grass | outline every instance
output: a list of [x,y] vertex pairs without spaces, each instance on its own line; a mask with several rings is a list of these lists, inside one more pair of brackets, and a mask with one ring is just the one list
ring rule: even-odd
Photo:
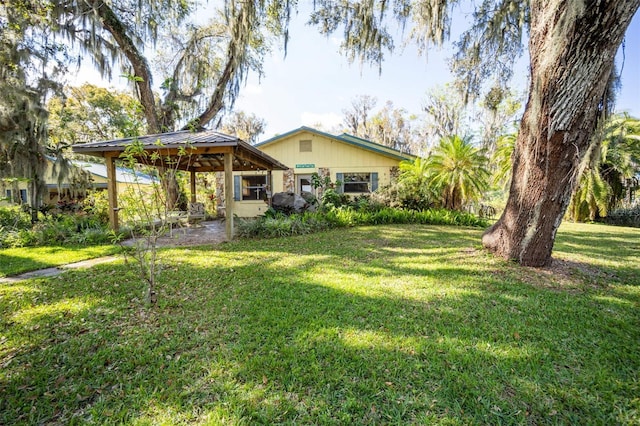
[[637,260],[640,229],[571,224],[562,226],[558,236],[556,257],[562,261],[556,270],[525,269],[485,254],[479,247],[480,230],[422,225],[395,225],[343,229],[284,239],[236,241],[218,246],[164,250],[158,305],[154,310],[142,306],[143,285],[125,264],[112,263],[51,278],[0,286],[0,424],[454,424],[638,424],[640,420],[640,271]]
[[47,268],[103,256],[114,254],[121,250],[118,246],[108,245],[101,245],[97,246],[84,246],[80,247],[68,246],[30,247],[0,249],[0,277],[4,277],[16,275],[34,270]]

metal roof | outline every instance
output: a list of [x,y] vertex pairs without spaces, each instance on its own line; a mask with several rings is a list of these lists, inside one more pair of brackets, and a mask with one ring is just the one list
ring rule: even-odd
[[[251,145],[236,137],[212,130],[202,129],[204,130],[192,131],[188,130],[103,141],[74,145],[72,148],[74,152],[96,156],[118,156],[128,148],[133,142],[141,144],[145,151],[160,153],[160,159],[153,165],[162,165],[162,158],[169,156],[179,159],[178,169],[200,172],[219,171],[224,171],[224,153],[234,153],[233,170],[286,170],[288,167]],[[182,149],[186,150],[179,154]]]
[[[150,175],[139,171],[120,167],[116,167],[116,182],[123,183],[137,183],[145,185],[150,185],[157,181],[157,179]],[[90,173],[103,178],[107,178],[107,168],[104,164],[88,162],[76,160],[72,160],[72,164]]]

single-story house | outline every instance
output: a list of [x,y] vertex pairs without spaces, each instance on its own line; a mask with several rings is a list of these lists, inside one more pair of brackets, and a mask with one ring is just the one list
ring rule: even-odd
[[[75,160],[71,160],[72,170],[68,177],[59,182],[55,170],[55,158],[46,157],[45,183],[47,191],[42,200],[46,204],[55,205],[61,202],[70,202],[77,198],[82,198],[82,194],[87,190],[107,190],[107,172],[105,164]],[[12,203],[29,204],[29,186],[26,179],[0,179],[0,188],[2,196],[0,202],[5,204]],[[144,186],[151,185],[154,181],[153,177],[138,171],[134,173],[131,169],[116,167],[116,179],[118,192],[122,193],[129,187],[135,184]]]
[[273,192],[314,192],[311,180],[312,174],[317,173],[321,178],[328,177],[334,182],[339,182],[338,191],[350,195],[366,194],[391,183],[398,175],[399,163],[404,160],[414,161],[415,156],[348,134],[334,135],[304,126],[259,143],[255,147],[289,167],[288,170],[272,172],[272,182],[268,182],[268,175],[263,172],[234,172],[234,196],[236,214],[241,217],[251,217],[263,214],[268,207],[265,198]]

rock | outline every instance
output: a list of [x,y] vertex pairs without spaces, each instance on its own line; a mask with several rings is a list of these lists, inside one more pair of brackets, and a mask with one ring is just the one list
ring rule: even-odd
[[290,192],[280,192],[274,194],[272,198],[272,207],[277,211],[283,212],[284,214],[299,213],[306,211],[309,205],[304,198],[297,194]]
[[306,201],[308,205],[307,206],[306,211],[315,212],[319,203],[317,198],[313,193],[305,191],[304,190],[301,194],[302,198]]

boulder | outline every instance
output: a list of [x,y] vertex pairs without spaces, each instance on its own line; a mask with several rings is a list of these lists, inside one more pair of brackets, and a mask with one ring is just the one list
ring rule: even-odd
[[274,194],[272,198],[272,206],[276,211],[280,211],[286,214],[296,213],[300,213],[306,211],[309,205],[304,198],[299,195],[292,192],[280,192]]
[[307,203],[306,211],[315,212],[317,209],[318,204],[318,200],[316,196],[312,193],[310,192],[302,191],[301,194],[302,197]]

